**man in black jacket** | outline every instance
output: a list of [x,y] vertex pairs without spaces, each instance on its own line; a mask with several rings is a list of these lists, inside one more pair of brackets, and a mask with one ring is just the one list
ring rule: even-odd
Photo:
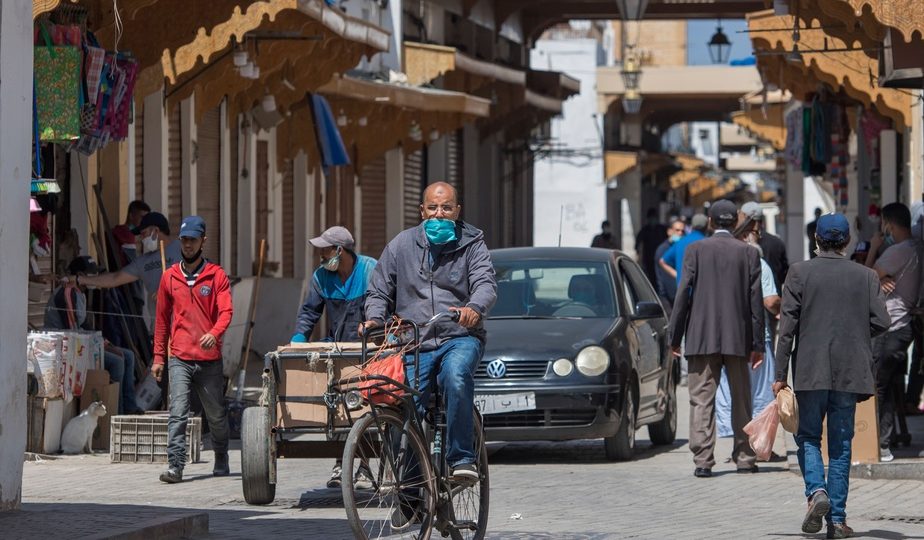
[[681,343],[685,335],[685,351],[689,366],[688,383],[691,403],[690,448],[694,455],[695,477],[710,477],[715,463],[714,454],[716,431],[714,416],[716,394],[723,365],[727,371],[732,399],[732,425],[734,433],[733,457],[739,473],[757,472],[756,457],[742,428],[751,420],[752,410],[748,363],[755,369],[763,362],[765,329],[760,260],[756,249],[736,239],[732,234],[738,219],[737,207],[730,200],[719,200],[711,206],[709,212],[710,220],[716,232],[713,237],[690,244],[684,254],[682,272],[670,324],[671,345],[675,355],[679,356]]
[[[890,320],[876,273],[847,259],[844,253],[850,241],[848,220],[841,214],[828,214],[818,218],[815,234],[820,253],[815,259],[793,265],[784,284],[774,394],[786,386],[790,359],[793,365],[793,384],[799,407],[799,425],[796,437],[799,464],[804,478],[808,509],[802,525],[802,532],[815,533],[821,530],[823,516],[828,524],[827,538],[846,538],[853,532],[846,524],[846,506],[856,403],[871,396],[876,390],[873,371],[872,338],[888,329]],[[820,448],[823,422],[826,417],[827,425],[829,463],[827,481]]]

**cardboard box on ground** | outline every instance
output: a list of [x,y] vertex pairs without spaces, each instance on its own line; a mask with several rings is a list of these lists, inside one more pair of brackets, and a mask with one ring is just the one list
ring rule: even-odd
[[[880,459],[879,452],[879,433],[876,397],[874,396],[867,400],[859,403],[856,408],[854,430],[854,437],[852,443],[852,464],[865,464],[878,463]],[[825,419],[822,432],[821,447],[822,457],[826,467],[828,463],[827,436],[827,424]]]
[[80,405],[79,412],[86,410],[90,404],[96,401],[102,401],[106,408],[107,415],[99,419],[97,428],[94,432],[92,446],[94,450],[109,450],[111,417],[118,414],[118,406],[120,394],[120,386],[118,382],[110,383],[110,377],[108,372],[104,370],[91,370],[87,372],[86,384],[80,398]]

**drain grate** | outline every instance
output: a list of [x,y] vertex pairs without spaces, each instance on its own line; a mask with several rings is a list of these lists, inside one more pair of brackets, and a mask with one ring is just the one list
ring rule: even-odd
[[912,524],[924,525],[924,516],[879,516],[881,517],[874,518],[873,521],[881,521],[898,522]]

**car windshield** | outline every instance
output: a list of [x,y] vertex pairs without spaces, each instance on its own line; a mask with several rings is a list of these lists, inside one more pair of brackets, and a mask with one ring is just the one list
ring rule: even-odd
[[616,316],[616,312],[611,274],[605,262],[557,261],[529,260],[525,261],[495,262],[497,281],[497,301],[488,318],[612,318]]

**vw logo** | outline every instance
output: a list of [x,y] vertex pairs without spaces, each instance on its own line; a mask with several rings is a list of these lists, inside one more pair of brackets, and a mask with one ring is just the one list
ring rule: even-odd
[[506,375],[507,369],[506,365],[504,361],[500,359],[493,359],[487,366],[486,370],[487,374],[490,378],[497,379],[503,378]]

